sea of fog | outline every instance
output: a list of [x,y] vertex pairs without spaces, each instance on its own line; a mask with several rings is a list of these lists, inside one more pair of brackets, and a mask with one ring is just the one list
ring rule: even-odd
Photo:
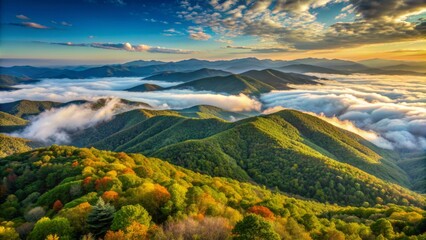
[[[23,99],[34,100],[45,100],[63,102],[82,99],[93,100],[106,97],[115,98],[121,98],[148,103],[156,109],[184,108],[202,104],[208,104],[232,111],[257,111],[261,113],[269,113],[287,108],[295,109],[310,113],[320,117],[333,124],[359,134],[382,148],[408,150],[421,149],[426,150],[426,77],[408,76],[364,75],[346,75],[312,74],[329,80],[321,81],[322,85],[293,85],[294,90],[269,92],[257,98],[242,95],[230,95],[204,91],[180,90],[167,90],[156,92],[128,92],[123,90],[145,83],[156,84],[163,87],[169,87],[180,83],[174,83],[152,80],[142,80],[136,77],[115,78],[79,79],[44,79],[38,83],[23,85],[16,85],[21,89],[14,91],[0,93],[0,102],[4,103]],[[38,116],[26,130],[26,137],[38,136],[42,127],[46,124],[55,125],[52,135],[62,129],[64,133],[69,130],[85,128],[102,121],[112,118],[116,112],[112,102],[99,110],[88,109],[87,105],[66,107],[62,109],[54,109]],[[57,137],[58,141],[62,139],[66,139],[66,135]]]

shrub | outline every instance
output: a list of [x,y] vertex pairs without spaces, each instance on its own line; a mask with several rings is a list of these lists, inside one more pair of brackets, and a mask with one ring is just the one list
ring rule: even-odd
[[113,223],[111,227],[112,230],[117,230],[121,229],[123,230],[133,222],[135,221],[135,222],[148,226],[150,225],[151,217],[149,214],[146,210],[146,209],[139,205],[128,205],[123,207],[118,211],[114,214],[114,216]]
[[280,236],[274,230],[271,224],[258,215],[251,214],[243,218],[244,219],[237,223],[235,227],[232,231],[235,235],[233,239],[238,240],[252,240],[261,239],[276,240],[280,240]]
[[68,238],[72,235],[72,230],[71,226],[69,222],[66,218],[61,217],[57,217],[53,219],[51,219],[47,217],[43,217],[36,223],[32,232],[30,233],[29,238],[30,240],[35,239],[33,240],[45,239],[48,235],[55,234],[62,238]]

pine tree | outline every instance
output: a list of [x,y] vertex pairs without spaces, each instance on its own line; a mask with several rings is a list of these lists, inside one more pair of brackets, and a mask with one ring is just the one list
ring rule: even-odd
[[94,235],[96,239],[100,237],[103,237],[105,234],[109,229],[112,223],[114,215],[115,209],[114,207],[109,204],[104,202],[102,198],[99,198],[98,202],[97,203],[89,214],[87,220],[88,228],[90,232]]
[[236,240],[259,240],[263,239],[274,240],[279,240],[280,236],[274,230],[270,223],[259,216],[254,214],[251,214],[243,218],[244,219],[237,223],[235,227],[232,232],[236,235],[233,239]]

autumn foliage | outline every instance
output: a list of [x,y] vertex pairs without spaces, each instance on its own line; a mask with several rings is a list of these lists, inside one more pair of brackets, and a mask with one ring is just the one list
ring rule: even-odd
[[52,207],[54,211],[58,212],[59,211],[63,208],[63,205],[61,201],[60,200],[56,200],[53,205],[53,207]]
[[269,219],[273,220],[275,217],[273,212],[268,208],[263,206],[256,205],[251,207],[248,210],[248,212],[253,213],[257,215],[259,215],[267,219]]
[[95,183],[95,189],[98,191],[107,190],[112,182],[112,178],[107,176],[101,178],[96,180]]
[[102,194],[102,198],[103,198],[105,202],[112,202],[118,200],[119,195],[118,194],[117,192],[110,190],[111,191],[106,191]]

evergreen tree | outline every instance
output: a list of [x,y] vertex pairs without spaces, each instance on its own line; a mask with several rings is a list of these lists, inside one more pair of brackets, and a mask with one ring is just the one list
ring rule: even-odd
[[279,240],[280,236],[273,229],[272,225],[261,217],[255,214],[251,214],[243,218],[244,219],[237,223],[235,227],[232,231],[235,235],[234,240],[260,240],[264,239],[273,240]]
[[115,208],[108,203],[105,203],[102,198],[99,198],[98,202],[97,203],[89,214],[87,220],[88,228],[91,233],[97,238],[102,237],[109,229],[112,223],[114,215],[115,209]]

